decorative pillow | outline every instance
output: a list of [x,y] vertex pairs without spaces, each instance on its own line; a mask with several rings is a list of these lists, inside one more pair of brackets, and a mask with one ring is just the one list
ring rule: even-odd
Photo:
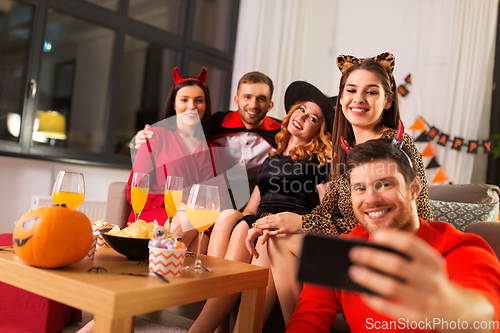
[[480,204],[490,204],[499,202],[500,190],[499,186],[488,184],[458,184],[436,185],[430,184],[428,187],[428,193],[429,199],[453,202],[460,202]]
[[475,204],[471,203],[449,202],[434,200],[429,200],[435,221],[439,221],[448,222],[455,226],[459,230],[463,231],[468,224],[479,221],[497,221],[498,217],[498,211],[499,207],[497,203],[489,204]]

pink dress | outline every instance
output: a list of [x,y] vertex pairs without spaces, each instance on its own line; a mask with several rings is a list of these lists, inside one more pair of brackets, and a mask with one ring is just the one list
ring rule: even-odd
[[[160,225],[164,224],[168,217],[164,205],[164,191],[165,183],[167,175],[183,177],[184,188],[182,201],[186,204],[190,188],[193,184],[202,183],[208,185],[215,185],[219,187],[221,210],[225,207],[227,185],[223,176],[225,171],[226,163],[223,147],[213,141],[201,142],[193,153],[189,152],[183,140],[178,133],[162,127],[150,128],[154,133],[151,139],[138,150],[128,182],[127,199],[131,204],[131,184],[134,172],[148,173],[150,177],[150,187],[147,201],[143,210],[140,215],[140,219],[150,222],[156,219]],[[132,211],[127,222],[135,222],[134,212]]]

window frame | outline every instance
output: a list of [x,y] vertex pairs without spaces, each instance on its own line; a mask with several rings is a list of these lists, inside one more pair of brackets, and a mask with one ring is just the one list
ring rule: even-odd
[[[230,37],[228,53],[192,40],[193,22],[196,0],[182,0],[180,27],[178,35],[172,33],[128,17],[129,0],[118,0],[116,12],[82,0],[17,0],[17,2],[30,5],[34,8],[31,32],[23,76],[24,88],[24,102],[21,112],[22,116],[21,129],[18,142],[0,141],[0,155],[95,166],[128,169],[132,166],[129,156],[114,155],[113,144],[115,138],[118,109],[119,84],[126,36],[129,35],[171,50],[178,52],[177,65],[182,75],[186,75],[190,61],[198,61],[222,69],[225,73],[219,98],[221,105],[212,105],[213,112],[229,109],[231,82],[239,7],[240,0],[230,1]],[[36,146],[32,144],[32,132],[38,100],[38,94],[33,98],[28,97],[29,86],[31,78],[39,81],[46,25],[49,7],[72,16],[115,31],[115,36],[112,49],[109,80],[104,120],[104,131],[101,153],[92,153],[56,147]]]

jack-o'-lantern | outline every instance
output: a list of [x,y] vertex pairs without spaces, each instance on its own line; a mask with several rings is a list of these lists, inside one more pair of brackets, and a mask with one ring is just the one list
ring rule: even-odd
[[91,247],[93,239],[92,229],[90,220],[80,211],[71,209],[61,206],[51,206],[49,207],[39,207],[29,211],[18,221],[13,233],[13,245],[15,253],[24,261],[30,265],[39,267],[50,268],[55,268],[70,265],[83,259]]

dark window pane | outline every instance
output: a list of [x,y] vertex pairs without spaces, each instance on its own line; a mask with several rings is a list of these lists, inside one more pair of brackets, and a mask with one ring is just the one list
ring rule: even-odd
[[111,10],[116,11],[118,3],[118,0],[84,0],[84,1],[92,3],[96,5],[101,6],[107,9]]
[[206,84],[210,91],[210,95],[212,104],[212,113],[219,111],[227,111],[223,109],[224,103],[223,99],[226,94],[224,90],[224,85],[226,74],[225,70],[211,66],[203,65],[199,62],[191,61],[189,65],[189,77],[197,77],[202,67],[204,67],[207,69],[208,75]]
[[129,0],[129,16],[132,18],[153,26],[175,34],[178,34],[180,30],[181,15],[182,7],[182,0]]
[[177,52],[169,50],[133,37],[127,36],[126,39],[120,83],[120,91],[118,105],[118,115],[116,124],[115,149],[115,154],[129,155],[128,144],[134,135],[147,124],[152,124],[156,122],[158,113],[163,106],[167,96],[173,84],[172,72],[177,60]]
[[[102,152],[102,148],[107,99],[112,48],[115,35],[114,31],[77,18],[50,8],[47,23],[44,51],[42,57],[41,73],[38,84],[38,93],[37,118],[33,140],[35,145],[53,145],[74,150],[97,153]],[[50,110],[58,113],[43,113]],[[67,139],[63,138],[66,130]]]
[[19,142],[22,109],[23,109],[25,87],[23,81],[25,76],[28,53],[28,48],[31,35],[31,23],[33,15],[33,10],[32,6],[19,3],[16,1],[0,1],[0,140],[8,141]]
[[230,26],[231,10],[231,0],[196,0],[195,16],[194,21],[193,34],[192,38],[196,41],[223,51],[229,51],[229,44],[231,30],[227,28]]

